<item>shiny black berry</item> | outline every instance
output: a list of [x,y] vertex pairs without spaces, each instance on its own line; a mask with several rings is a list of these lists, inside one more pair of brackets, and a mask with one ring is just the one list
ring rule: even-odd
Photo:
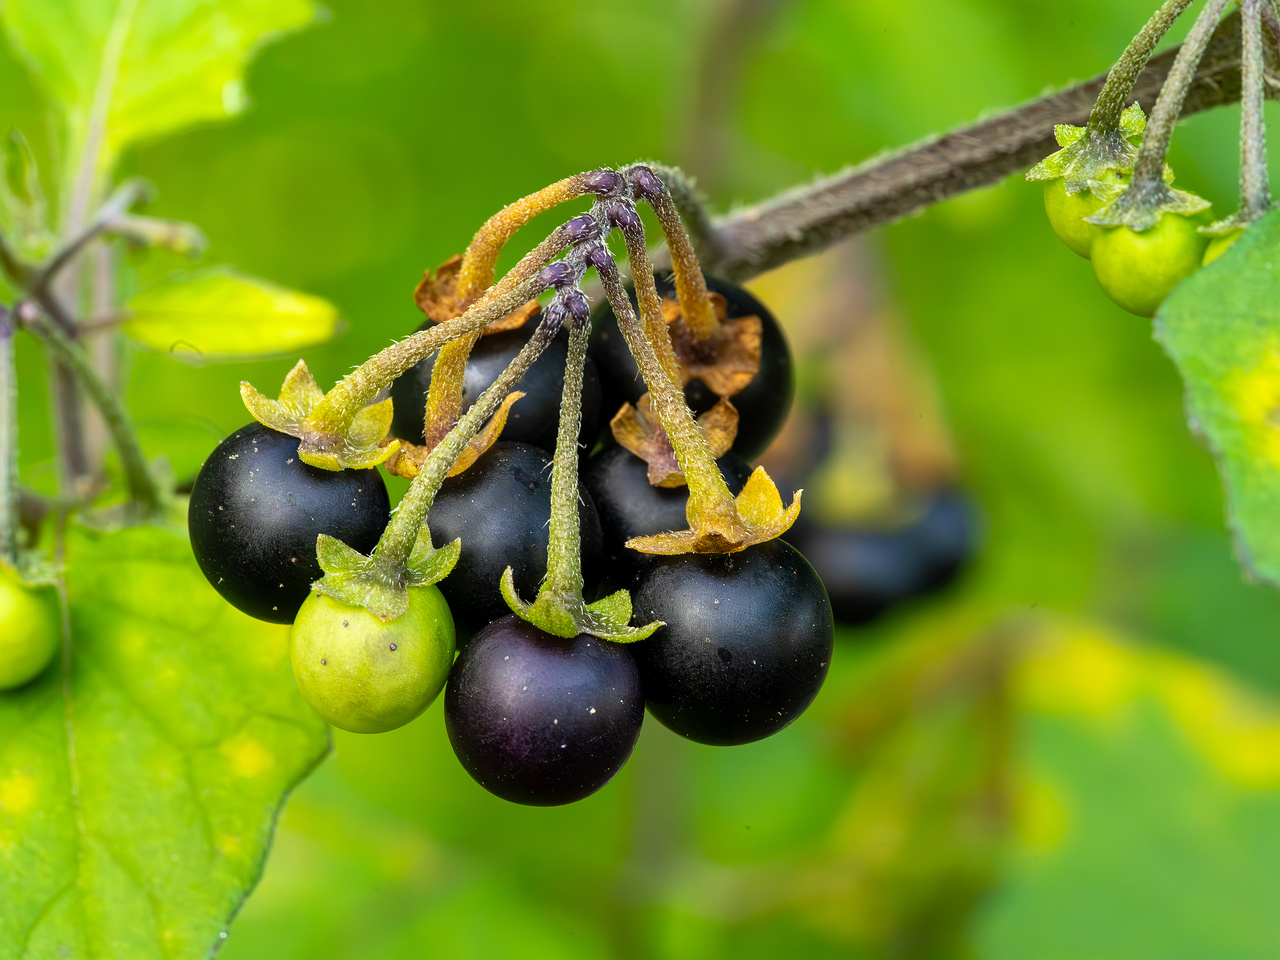
[[918,519],[891,530],[822,525],[803,516],[785,538],[801,550],[817,570],[827,588],[835,614],[842,623],[858,624],[867,623],[907,600],[933,592],[949,583],[970,559],[976,547],[978,527],[974,509],[967,497],[953,490],[933,496]]
[[820,579],[798,550],[777,539],[733,554],[661,557],[641,570],[633,588],[634,623],[663,619],[667,623],[650,638],[633,644],[649,713],[676,733],[699,742],[718,745],[742,744],[772,735],[798,717],[815,698],[828,672],[834,636],[832,611]]
[[[625,547],[625,542],[631,538],[687,528],[686,508],[688,497],[688,487],[664,488],[649,485],[646,462],[619,445],[611,445],[594,454],[582,467],[582,481],[590,493],[599,515],[604,538],[604,552],[614,583],[625,584],[652,555],[640,554]],[[731,491],[736,497],[749,477],[753,468],[732,451],[716,461]]]
[[[563,328],[515,387],[526,395],[512,405],[502,436],[504,440],[528,443],[553,451],[556,442],[569,335]],[[462,400],[464,413],[505,369],[528,340],[538,324],[535,320],[516,330],[483,336],[475,345],[466,365]],[[423,440],[425,397],[430,386],[435,356],[417,363],[391,386],[394,416],[392,428],[393,435],[417,444]],[[602,426],[603,408],[600,383],[594,362],[588,359],[583,378],[582,421],[579,438],[590,450]]]
[[[779,431],[789,412],[794,391],[794,376],[791,352],[779,325],[770,311],[746,290],[728,281],[706,277],[707,289],[725,297],[728,319],[752,315],[760,317],[762,328],[761,359],[758,374],[742,391],[729,398],[739,413],[738,434],[732,450],[746,460],[752,460],[762,453]],[[610,418],[624,402],[635,403],[646,390],[635,362],[618,328],[616,318],[606,301],[595,311],[590,351],[600,376],[606,413]],[[712,408],[719,398],[697,380],[692,380],[685,388],[686,398],[695,415]],[[674,281],[669,275],[654,274],[659,294],[665,298],[675,298]],[[633,304],[637,301],[634,290],[629,290]]]
[[[545,577],[550,515],[551,459],[544,450],[527,444],[499,441],[462,474],[446,480],[429,511],[428,524],[437,546],[461,537],[462,551],[455,569],[438,584],[459,624],[460,636],[510,612],[498,588],[505,567],[512,566],[517,593],[531,601]],[[597,587],[602,573],[602,538],[599,520],[589,494],[580,487],[581,557],[589,597]]]
[[389,499],[384,483],[376,470],[328,471],[309,466],[298,459],[298,440],[253,422],[227,437],[206,460],[193,485],[189,506],[188,523],[192,549],[203,573],[224,598],[247,614],[270,622],[290,623],[321,573],[316,557],[316,536],[325,533],[366,554],[373,549],[389,519]]
[[481,786],[505,800],[532,805],[554,805],[575,802],[597,791],[614,776],[630,756],[640,732],[644,711],[639,672],[627,648],[584,634],[568,639],[552,636],[513,616],[507,616],[483,628],[461,652],[451,671],[445,694],[445,724],[451,744],[462,765]]

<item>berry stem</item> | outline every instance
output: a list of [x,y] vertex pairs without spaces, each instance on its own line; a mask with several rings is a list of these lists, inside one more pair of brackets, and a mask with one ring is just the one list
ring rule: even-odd
[[[508,205],[487,220],[476,233],[465,251],[456,281],[458,297],[465,302],[481,295],[493,282],[499,255],[514,233],[536,216],[560,204],[597,191],[601,178],[617,177],[610,171],[589,171],[559,181]],[[463,381],[467,361],[472,350],[482,335],[482,330],[478,329],[444,345],[436,358],[424,410],[425,443],[428,448],[434,447],[457,421],[462,412]]]
[[741,540],[745,535],[732,495],[717,466],[701,429],[694,418],[677,383],[672,381],[664,369],[638,320],[623,286],[616,264],[607,250],[601,249],[601,255],[592,259],[622,333],[636,361],[650,395],[651,404],[667,434],[689,490],[686,514],[692,529],[713,527],[723,529],[727,539]]
[[1176,58],[1148,120],[1134,169],[1133,180],[1130,189],[1140,204],[1148,196],[1154,199],[1166,191],[1163,179],[1165,161],[1173,129],[1181,113],[1182,104],[1195,77],[1199,63],[1222,15],[1231,0],[1209,0],[1195,21]]
[[373,552],[371,570],[390,582],[402,582],[406,562],[413,549],[431,506],[451,467],[480,428],[556,335],[562,321],[562,314],[546,310],[533,335],[499,377],[485,390],[468,411],[430,453],[401,501]]
[[1264,115],[1265,87],[1261,13],[1263,5],[1262,0],[1244,0],[1242,8],[1242,86],[1241,95],[1242,111],[1240,139],[1241,143],[1241,222],[1247,224],[1260,219],[1270,208],[1271,204],[1266,157],[1266,140]]
[[1135,85],[1147,64],[1155,47],[1193,0],[1166,0],[1135,37],[1110,71],[1091,112],[1086,126],[1090,134],[1111,135],[1120,131],[1120,118],[1132,94]]
[[646,236],[642,222],[634,207],[629,205],[630,216],[615,214],[614,218],[623,235],[646,337],[668,379],[677,387],[683,386],[679,363],[672,344],[670,332],[663,315],[661,300],[653,276],[653,268],[648,256]]
[[572,233],[561,226],[521,260],[506,276],[460,316],[420,331],[387,348],[368,360],[332,388],[313,409],[307,419],[307,429],[320,437],[342,436],[355,417],[375,396],[416,363],[455,339],[480,329],[486,324],[511,312],[547,290],[550,285],[538,276],[538,271],[573,242]]
[[553,463],[547,573],[534,605],[555,605],[573,610],[584,606],[579,509],[578,461],[580,452],[578,436],[581,428],[582,391],[590,325],[588,310],[584,310],[571,321],[556,446]]
[[638,164],[626,169],[625,173],[637,196],[645,200],[653,209],[666,238],[671,257],[677,295],[687,325],[698,339],[707,339],[719,329],[719,322],[709,296],[700,264],[677,207],[664,183],[646,165]]
[[53,359],[74,374],[78,382],[102,415],[121,459],[131,500],[147,515],[159,512],[161,500],[160,491],[149,468],[129,415],[117,393],[102,379],[85,350],[28,300],[18,306],[16,313],[23,326],[43,342]]
[[700,263],[716,262],[717,256],[717,234],[714,220],[698,194],[695,182],[686,176],[680,168],[657,163],[645,163],[667,188],[686,226]]
[[6,307],[0,304],[0,558],[12,565],[17,561],[17,534],[20,523],[18,489],[18,440],[16,371],[13,338],[17,328],[14,319]]

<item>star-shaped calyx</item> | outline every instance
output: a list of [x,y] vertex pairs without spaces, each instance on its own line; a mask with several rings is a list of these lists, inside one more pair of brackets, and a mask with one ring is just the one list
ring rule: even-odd
[[325,396],[323,392],[301,359],[285,378],[277,399],[271,400],[247,382],[241,382],[241,398],[254,419],[272,429],[299,438],[299,456],[306,464],[332,471],[377,467],[397,451],[398,440],[383,446],[392,422],[392,404],[389,398],[363,407],[344,428],[325,423],[312,415]]

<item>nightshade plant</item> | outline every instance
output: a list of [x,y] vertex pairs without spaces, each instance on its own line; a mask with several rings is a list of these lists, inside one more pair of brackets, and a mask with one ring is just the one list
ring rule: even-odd
[[[815,577],[794,597],[798,671],[771,668],[738,714],[725,674],[758,665],[758,638],[725,629],[708,657],[678,645],[698,631],[661,606],[685,567],[706,583],[803,575],[804,559],[777,539],[798,517],[762,470],[749,474],[736,496],[715,464],[743,428],[734,401],[761,364],[766,319],[707,293],[1038,163],[1054,224],[1094,260],[1106,291],[1135,312],[1156,312],[1156,330],[1187,381],[1189,411],[1220,460],[1243,559],[1257,578],[1280,585],[1280,466],[1270,457],[1280,319],[1273,262],[1280,236],[1266,183],[1261,104],[1276,66],[1280,19],[1271,0],[1244,0],[1238,15],[1208,0],[1182,48],[1152,58],[1153,47],[1190,0],[1169,0],[1104,80],[1098,79],[716,220],[678,171],[645,163],[573,175],[502,210],[417,292],[431,325],[376,355],[325,393],[300,361],[273,400],[245,384],[243,401],[262,426],[285,436],[299,463],[320,472],[390,469],[412,483],[372,546],[341,530],[318,536],[313,557],[321,572],[294,622],[292,671],[323,717],[354,730],[379,731],[413,719],[447,683],[455,628],[437,587],[458,563],[466,537],[433,543],[428,513],[450,477],[483,466],[519,398],[520,379],[558,334],[567,339],[550,490],[545,579],[533,589],[504,574],[497,586],[514,617],[481,637],[445,693],[451,736],[469,770],[515,801],[539,803],[574,801],[602,785],[627,758],[641,720],[633,692],[653,683],[658,718],[692,739],[737,743],[776,731],[812,700],[830,662],[830,609]],[[183,531],[183,504],[162,464],[148,459],[107,358],[85,347],[101,336],[223,360],[296,352],[337,332],[332,305],[223,268],[205,268],[124,294],[139,276],[120,254],[200,256],[198,228],[141,214],[150,185],[115,176],[128,146],[238,111],[243,68],[258,45],[313,18],[309,0],[252,4],[7,0],[4,28],[49,105],[55,146],[42,161],[19,133],[8,135],[0,190],[0,579],[23,634],[6,632],[0,650],[0,955],[207,956],[259,874],[282,797],[324,757],[327,731],[293,684],[284,634],[236,611],[205,584]],[[658,557],[602,598],[590,593],[582,567],[578,477],[582,387],[589,342],[588,270],[592,272],[648,391],[607,416],[660,488],[686,487],[685,529],[638,532],[627,548]],[[525,777],[483,725],[501,723],[502,678],[470,672],[506,643],[557,686],[517,720],[538,726],[568,689],[626,693],[608,714],[588,703],[565,729],[615,731],[599,756],[544,736],[541,748],[565,752],[566,779]],[[1209,225],[1189,222],[1206,204],[1169,185],[1164,158],[1178,116],[1242,99],[1242,209]],[[60,488],[41,496],[18,483],[14,338],[35,337],[49,362]],[[434,353],[421,436],[390,438],[392,382]],[[467,359],[481,336],[520,329],[524,345],[471,404],[463,403]],[[533,215],[568,201],[589,201],[498,280],[497,254]],[[663,231],[673,284],[660,290],[641,220],[636,205],[649,205]],[[95,454],[84,404],[95,408],[117,458],[106,464]],[[608,241],[620,237],[636,298],[632,300]],[[1179,227],[1151,253],[1138,241],[1167,222]],[[701,420],[686,405],[685,387],[701,381]],[[1137,259],[1163,269],[1129,289]],[[148,798],[145,822],[133,815],[137,796]],[[784,409],[788,387],[761,414]],[[713,679],[690,691],[695,668]],[[643,604],[633,624],[631,586]]]

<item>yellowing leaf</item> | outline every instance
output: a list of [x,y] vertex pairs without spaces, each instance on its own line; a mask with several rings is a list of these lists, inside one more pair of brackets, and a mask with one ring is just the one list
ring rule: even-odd
[[163,282],[133,297],[125,306],[129,316],[122,328],[127,335],[157,350],[206,359],[250,357],[293,352],[329,339],[338,331],[339,319],[336,307],[324,299],[282,288],[263,280],[240,274],[228,268],[218,268]]

